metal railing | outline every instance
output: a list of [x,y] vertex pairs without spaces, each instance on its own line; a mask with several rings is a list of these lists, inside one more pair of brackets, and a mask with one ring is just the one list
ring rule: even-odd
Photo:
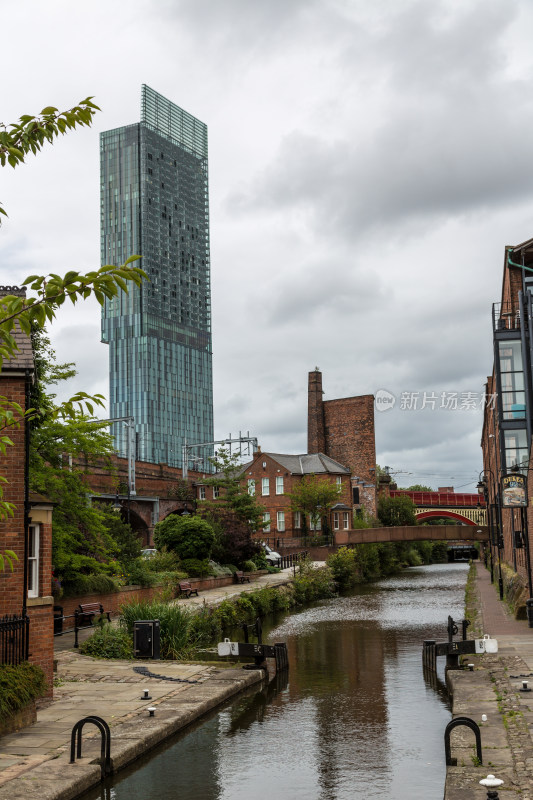
[[520,330],[520,312],[517,304],[506,301],[505,303],[494,303],[492,309],[493,331],[511,330]]
[[[74,614],[68,615],[58,614],[56,614],[56,608],[62,608],[55,606],[54,609],[54,637],[74,633],[75,638],[74,645],[74,649],[79,647],[78,635],[79,631],[88,628],[94,628],[94,625],[88,624],[80,625],[80,620],[86,619],[87,615],[78,610],[74,610]],[[74,619],[74,626],[63,630],[63,622],[68,619]]]
[[7,615],[0,619],[0,664],[15,666],[28,659],[29,652],[29,627],[30,621],[28,616],[11,616]]
[[296,565],[302,560],[308,557],[309,554],[308,551],[299,551],[301,552],[294,553],[287,555],[283,556],[279,559],[278,566],[282,569],[288,568]]

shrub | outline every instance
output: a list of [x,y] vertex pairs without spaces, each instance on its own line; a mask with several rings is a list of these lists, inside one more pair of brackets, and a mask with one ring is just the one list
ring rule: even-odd
[[96,574],[88,575],[80,574],[75,577],[68,579],[63,579],[62,586],[63,596],[77,596],[91,594],[108,594],[118,592],[120,587],[119,581],[107,575],[101,574]]
[[132,635],[127,632],[124,628],[115,627],[108,624],[101,627],[97,628],[93,634],[80,645],[80,651],[82,654],[92,656],[96,658],[113,659],[133,659],[133,648]]
[[130,563],[128,566],[127,580],[129,585],[139,585],[145,587],[151,587],[155,585],[157,580],[156,575],[147,568],[147,560],[139,558]]
[[221,565],[211,560],[209,563],[211,568],[211,574],[217,577],[230,576],[233,574],[231,569],[225,565]]
[[184,659],[191,656],[195,648],[190,640],[189,631],[193,614],[192,610],[182,605],[165,603],[160,601],[135,601],[123,605],[120,610],[123,624],[129,634],[132,634],[134,620],[143,620],[158,619],[160,623],[161,651],[161,657],[171,659]]
[[234,602],[236,614],[236,618],[238,623],[244,622],[248,619],[253,619],[255,613],[255,609],[253,604],[249,598],[249,593],[245,594],[241,594]]
[[432,542],[432,553],[431,555],[433,563],[446,563],[448,558],[447,551],[448,546],[447,542],[443,541]]
[[243,570],[248,572],[252,571],[256,571],[257,567],[254,561],[250,560],[246,560],[243,564]]
[[327,558],[327,565],[331,570],[336,584],[339,590],[343,591],[352,588],[360,579],[360,575],[359,566],[355,550],[344,547],[341,547],[338,551]]
[[235,605],[231,600],[224,600],[214,609],[220,623],[221,629],[225,630],[233,627],[238,623]]
[[215,538],[215,534],[212,526],[199,516],[183,516],[171,515],[156,524],[154,531],[154,543],[158,550],[165,547],[170,551],[176,553],[180,559],[196,559],[201,561],[209,558]]
[[209,562],[207,559],[201,560],[193,558],[185,558],[181,563],[188,576],[195,577],[200,577],[212,575],[213,572]]
[[194,648],[212,643],[214,641],[219,641],[221,637],[222,627],[220,619],[215,610],[211,607],[204,606],[191,616],[188,632],[189,647],[193,650]]
[[295,604],[302,605],[317,599],[332,597],[335,593],[335,585],[332,572],[328,566],[322,567],[315,567],[309,560],[300,562],[299,570],[292,584]]
[[160,572],[172,572],[179,570],[180,562],[176,553],[164,549],[156,552],[151,558],[145,559],[146,567],[149,571],[157,573]]
[[33,700],[45,693],[47,687],[45,675],[41,668],[28,662],[24,662],[16,666],[2,665],[0,672],[0,719],[10,716],[25,707]]

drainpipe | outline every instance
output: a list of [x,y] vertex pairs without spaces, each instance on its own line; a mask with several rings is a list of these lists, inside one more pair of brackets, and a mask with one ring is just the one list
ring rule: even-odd
[[[27,613],[28,571],[29,539],[30,507],[29,498],[29,472],[30,450],[30,419],[26,417],[24,423],[25,450],[24,465],[24,553],[23,578],[22,617],[26,617]],[[31,390],[32,374],[30,370],[26,370],[25,375],[25,411],[27,412],[30,406],[31,400]]]

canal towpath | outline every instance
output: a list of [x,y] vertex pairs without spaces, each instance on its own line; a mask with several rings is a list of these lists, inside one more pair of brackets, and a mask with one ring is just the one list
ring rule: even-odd
[[[467,716],[480,725],[483,761],[483,765],[478,765],[475,756],[473,732],[462,726],[452,732],[452,756],[457,758],[458,767],[447,767],[445,800],[485,800],[488,791],[479,785],[479,780],[491,773],[504,781],[499,795],[507,800],[533,800],[533,693],[519,691],[526,679],[533,688],[533,630],[528,627],[527,620],[515,620],[506,604],[499,599],[497,581],[491,585],[489,571],[478,561],[471,607],[475,615],[471,637],[487,634],[498,640],[498,654],[468,657],[468,661],[475,664],[474,671],[450,671],[447,675],[448,684],[453,694],[452,717]],[[487,716],[487,722],[482,721],[482,714]]]
[[[57,667],[53,700],[39,708],[36,723],[20,731],[0,737],[0,800],[70,800],[100,781],[100,767],[95,763],[100,751],[100,738],[92,732],[96,729],[89,725],[84,729],[83,758],[69,765],[71,731],[76,722],[88,715],[101,716],[111,726],[111,756],[115,770],[120,768],[240,692],[261,682],[262,672],[227,666],[164,661],[148,662],[152,677],[133,670],[140,662],[102,660],[82,655],[73,648],[73,634],[55,638],[55,655]],[[200,592],[199,596],[177,601],[185,606],[216,605],[226,598],[267,586],[280,586],[290,582],[293,575],[292,567],[277,573],[260,575],[243,585],[233,585]],[[141,699],[145,689],[149,689],[150,699]],[[147,711],[150,705],[156,709],[152,718]],[[93,631],[89,629],[80,635],[80,641]]]

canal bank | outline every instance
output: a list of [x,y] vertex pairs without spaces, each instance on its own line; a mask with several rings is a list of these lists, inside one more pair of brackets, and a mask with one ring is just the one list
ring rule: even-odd
[[[100,737],[90,725],[84,729],[82,759],[70,765],[70,734],[77,721],[90,714],[102,717],[111,727],[111,756],[113,771],[120,770],[143,753],[156,746],[233,697],[263,681],[263,671],[248,671],[225,664],[212,665],[162,661],[148,662],[153,676],[143,675],[135,670],[139,662],[94,659],[72,650],[73,636],[56,638],[57,668],[53,700],[38,712],[36,723],[18,732],[0,737],[0,800],[71,800],[100,781]],[[185,605],[218,604],[229,597],[268,586],[281,586],[291,582],[293,569],[286,569],[279,573],[262,575],[244,586],[224,587],[202,592],[199,597],[179,601]],[[145,688],[149,690],[150,699],[142,699]],[[147,710],[150,705],[156,709],[152,718]],[[80,642],[89,635],[90,630],[80,635]]]
[[[498,640],[498,655],[468,656],[468,662],[474,663],[474,671],[448,671],[447,682],[453,697],[452,706],[453,717],[467,716],[480,725],[483,761],[483,766],[477,763],[473,732],[464,727],[458,727],[452,733],[452,757],[457,758],[457,766],[447,767],[445,800],[485,800],[487,793],[478,781],[490,773],[505,781],[499,795],[507,800],[533,800],[533,708],[532,693],[520,692],[524,680],[529,681],[529,687],[533,687],[533,632],[525,621],[515,620],[503,602],[499,600],[496,585],[490,584],[490,573],[478,562],[474,579],[469,581],[467,596],[467,613],[471,619],[470,639],[487,633]],[[486,715],[487,720],[482,722],[482,715]]]

